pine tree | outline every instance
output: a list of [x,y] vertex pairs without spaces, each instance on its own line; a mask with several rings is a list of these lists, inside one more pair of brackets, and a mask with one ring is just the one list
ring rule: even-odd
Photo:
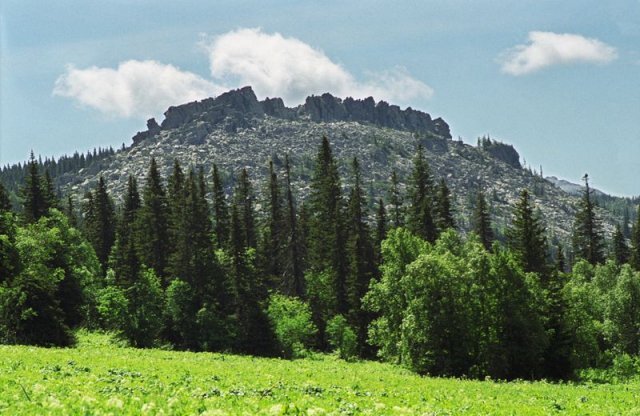
[[229,239],[230,227],[229,211],[224,190],[217,166],[214,163],[213,168],[213,207],[215,223],[215,235],[218,248],[226,247],[226,246]]
[[556,271],[560,273],[564,273],[566,269],[566,261],[563,248],[562,246],[558,244],[556,248],[556,255],[554,268],[555,270]]
[[378,201],[378,208],[376,212],[376,226],[374,238],[375,263],[377,267],[381,264],[382,260],[381,251],[381,247],[382,241],[386,238],[387,232],[387,216],[385,206],[381,197]]
[[[280,278],[282,271],[282,255],[283,243],[282,239],[283,227],[283,221],[280,191],[277,175],[274,169],[273,161],[269,161],[268,191],[268,196],[266,206],[266,223],[264,248],[265,264],[265,273],[270,276]],[[279,282],[278,286],[282,288],[283,284]]]
[[291,185],[291,180],[290,163],[288,155],[285,155],[286,194],[285,230],[287,237],[285,242],[286,246],[287,259],[285,263],[285,274],[287,282],[285,286],[285,293],[292,296],[304,298],[304,291],[302,252],[300,243],[296,213],[296,208]]
[[530,199],[529,193],[526,189],[521,192],[520,197],[514,208],[514,218],[510,227],[507,231],[508,243],[511,249],[517,256],[524,271],[538,273],[541,278],[546,279],[547,271],[546,259],[547,245],[545,234],[545,228],[541,223],[540,219],[534,212],[534,207]]
[[234,193],[235,203],[237,207],[242,233],[242,242],[244,247],[251,248],[256,248],[257,243],[254,214],[254,197],[247,170],[243,168]]
[[70,226],[74,228],[78,228],[79,224],[75,206],[72,195],[67,195],[66,203],[64,208],[64,212],[68,219]]
[[153,269],[161,279],[165,288],[168,283],[166,267],[170,251],[170,245],[168,229],[168,210],[166,194],[155,158],[152,157],[143,192],[143,202],[140,211],[138,243],[142,262],[148,267]]
[[630,263],[635,270],[640,271],[640,205],[638,205],[638,212],[636,218],[636,222],[632,228],[631,235],[631,248]]
[[415,234],[430,242],[434,242],[437,236],[437,231],[434,219],[434,199],[433,184],[430,169],[423,153],[423,149],[420,144],[417,149],[409,192],[409,196],[411,204],[409,208],[408,225],[410,230]]
[[11,209],[11,204],[8,193],[1,181],[0,184],[0,214],[4,213],[5,212],[9,212]]
[[[318,273],[331,273],[331,280],[332,294],[311,293],[311,304],[317,324],[322,332],[323,324],[320,315],[327,315],[341,314],[346,315],[349,310],[346,284],[348,266],[345,257],[345,242],[343,202],[339,174],[328,139],[324,136],[316,158],[315,169],[311,184],[308,250],[309,265],[311,270]],[[335,301],[335,307],[321,312],[318,303],[320,296],[325,296]]]
[[85,228],[88,240],[93,246],[104,273],[106,270],[110,253],[115,240],[115,231],[116,227],[115,218],[115,211],[113,202],[107,191],[106,184],[104,178],[100,176],[98,183],[87,203],[85,210],[87,214],[85,221]]
[[389,196],[389,200],[392,207],[391,219],[392,221],[393,227],[399,227],[403,226],[404,221],[403,203],[403,199],[400,190],[399,185],[399,181],[396,170],[394,169],[391,176],[391,188]]
[[479,237],[481,242],[486,250],[490,250],[494,238],[492,229],[490,216],[485,196],[483,192],[479,191],[476,198],[476,202],[473,213],[472,220],[472,229]]
[[49,172],[49,170],[45,170],[44,181],[42,189],[43,191],[43,195],[47,209],[50,208],[57,208],[59,204],[58,198],[56,192],[54,183],[52,178]]
[[619,265],[625,264],[629,261],[630,255],[630,251],[626,241],[626,239],[621,228],[619,224],[617,224],[613,237],[612,246],[612,250],[613,260]]
[[573,242],[574,252],[577,257],[586,260],[593,265],[604,262],[604,245],[602,229],[600,220],[597,216],[595,210],[596,205],[593,200],[593,192],[589,186],[588,176],[586,173],[583,179],[585,182],[585,188],[576,216],[574,225]]
[[128,176],[127,188],[122,209],[116,231],[116,240],[111,253],[110,262],[110,266],[114,271],[117,284],[124,289],[131,287],[136,281],[141,270],[141,264],[134,238],[134,231],[137,224],[138,216],[141,205],[141,201],[136,179],[131,175]]
[[179,228],[185,214],[184,213],[186,195],[185,182],[185,176],[179,161],[175,158],[172,172],[168,179],[167,194],[168,219],[169,235],[170,239],[174,241],[178,238]]
[[33,152],[32,151],[28,167],[28,172],[25,181],[25,186],[22,191],[24,199],[24,203],[23,216],[26,223],[32,223],[36,221],[47,213],[48,209],[47,203],[44,192],[42,188],[42,180],[39,171],[39,166],[36,160]]
[[453,216],[451,205],[451,199],[450,192],[445,180],[442,178],[439,183],[437,192],[437,196],[435,208],[436,216],[436,224],[438,232],[442,232],[450,228],[455,228],[455,222]]
[[374,264],[374,252],[370,237],[370,231],[366,219],[366,200],[362,187],[361,173],[358,160],[354,157],[352,162],[353,184],[348,201],[347,234],[347,254],[349,262],[349,275],[347,283],[348,289],[348,301],[350,306],[349,317],[350,324],[356,329],[359,352],[365,353],[368,326],[372,319],[368,313],[363,310],[361,300],[369,289],[369,284],[375,273]]

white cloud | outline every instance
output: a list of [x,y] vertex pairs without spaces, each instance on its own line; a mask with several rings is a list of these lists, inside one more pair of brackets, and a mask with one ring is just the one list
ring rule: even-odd
[[405,68],[398,67],[382,72],[370,72],[365,74],[366,79],[360,82],[347,70],[327,57],[323,52],[295,38],[286,38],[278,33],[268,34],[258,29],[238,29],[202,42],[209,56],[212,81],[170,65],[152,61],[131,60],[120,63],[117,68],[92,67],[79,69],[71,65],[55,82],[53,94],[74,99],[81,104],[111,116],[144,118],[159,115],[170,106],[214,96],[231,88],[251,85],[258,97],[281,97],[289,105],[301,104],[307,96],[328,92],[341,97],[365,98],[369,96],[401,105],[408,105],[433,96],[432,88],[411,76]]
[[412,100],[430,98],[434,92],[428,85],[411,77],[404,68],[396,68],[380,73],[370,73],[367,81],[359,82],[353,75],[340,65],[334,62],[321,51],[295,38],[285,38],[280,33],[268,34],[258,29],[240,29],[219,36],[204,45],[209,54],[211,74],[214,78],[228,82],[233,79],[239,85],[251,85],[258,96],[282,97],[289,105],[301,103],[308,95],[328,92],[343,97],[350,96],[357,98],[372,96],[378,100],[383,99],[400,104],[405,104]]
[[76,99],[78,102],[108,115],[124,117],[139,117],[144,118],[161,114],[170,106],[208,97],[220,93],[223,89],[197,75],[172,66],[153,61],[128,60],[119,64],[116,69],[93,67],[82,69],[69,66],[64,74],[56,80],[52,94]]
[[573,34],[560,34],[549,32],[532,31],[528,36],[529,43],[525,45],[518,45],[504,53],[499,60],[502,65],[501,70],[508,74],[516,76],[531,73],[553,65],[563,65],[575,63],[588,63],[605,64],[617,58],[617,52],[615,48],[595,39]]

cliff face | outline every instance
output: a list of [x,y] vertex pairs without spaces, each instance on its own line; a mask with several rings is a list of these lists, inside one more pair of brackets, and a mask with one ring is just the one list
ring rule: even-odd
[[[402,110],[397,106],[381,101],[377,103],[370,97],[361,101],[350,98],[343,100],[326,93],[320,96],[309,96],[303,105],[293,108],[287,108],[281,98],[267,98],[260,102],[250,86],[230,91],[215,98],[210,98],[169,108],[164,114],[165,118],[159,126],[153,118],[147,122],[147,131],[139,132],[133,139],[134,144],[155,136],[162,130],[170,130],[194,122],[199,122],[209,126],[223,124],[231,132],[247,127],[252,118],[260,119],[266,116],[290,121],[309,119],[316,123],[348,121],[405,131],[428,134],[445,138],[451,138],[448,124],[440,118],[433,120],[429,114],[409,108]],[[210,132],[203,130],[203,135]]]

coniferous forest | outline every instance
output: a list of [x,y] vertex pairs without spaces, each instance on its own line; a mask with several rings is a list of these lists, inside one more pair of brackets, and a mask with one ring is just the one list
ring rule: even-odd
[[19,210],[15,210],[7,190],[0,183],[0,343],[72,347],[76,328],[112,331],[137,348],[159,347],[198,351],[222,351],[263,356],[304,357],[312,351],[336,351],[344,359],[379,359],[401,365],[421,374],[503,379],[573,379],[584,369],[604,369],[640,361],[640,212],[629,242],[619,226],[609,242],[605,236],[587,176],[570,243],[551,247],[544,222],[528,190],[522,189],[503,239],[496,236],[485,195],[477,193],[470,234],[456,229],[455,208],[447,182],[432,173],[420,147],[415,155],[406,193],[401,192],[396,172],[389,172],[389,195],[370,205],[357,158],[350,161],[350,176],[341,178],[329,141],[324,137],[318,147],[308,198],[302,203],[291,185],[289,158],[284,154],[284,171],[276,171],[270,161],[266,183],[254,184],[245,169],[239,173],[232,192],[228,191],[215,164],[209,176],[198,166],[182,166],[177,159],[169,176],[162,178],[155,160],[150,160],[145,178],[129,177],[126,192],[117,206],[103,177],[81,200],[56,194],[50,174],[32,157],[24,173]]

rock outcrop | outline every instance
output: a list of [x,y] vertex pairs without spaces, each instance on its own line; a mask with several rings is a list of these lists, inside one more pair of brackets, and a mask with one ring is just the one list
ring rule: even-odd
[[206,127],[200,128],[200,134],[194,133],[196,137],[190,139],[194,143],[200,142],[202,137],[212,130],[213,126],[224,125],[225,129],[232,132],[249,126],[252,119],[260,119],[266,116],[286,120],[301,120],[308,119],[317,123],[348,121],[429,135],[434,137],[451,138],[448,124],[440,118],[433,119],[427,113],[409,108],[403,110],[398,106],[381,101],[377,103],[370,97],[360,101],[349,97],[343,100],[328,93],[308,97],[303,105],[293,108],[286,107],[281,98],[267,98],[260,102],[250,86],[227,92],[217,97],[170,107],[164,114],[165,118],[159,127],[153,118],[147,124],[148,130],[137,134],[133,139],[134,145],[158,134],[160,130],[172,130],[191,123],[206,124]]

